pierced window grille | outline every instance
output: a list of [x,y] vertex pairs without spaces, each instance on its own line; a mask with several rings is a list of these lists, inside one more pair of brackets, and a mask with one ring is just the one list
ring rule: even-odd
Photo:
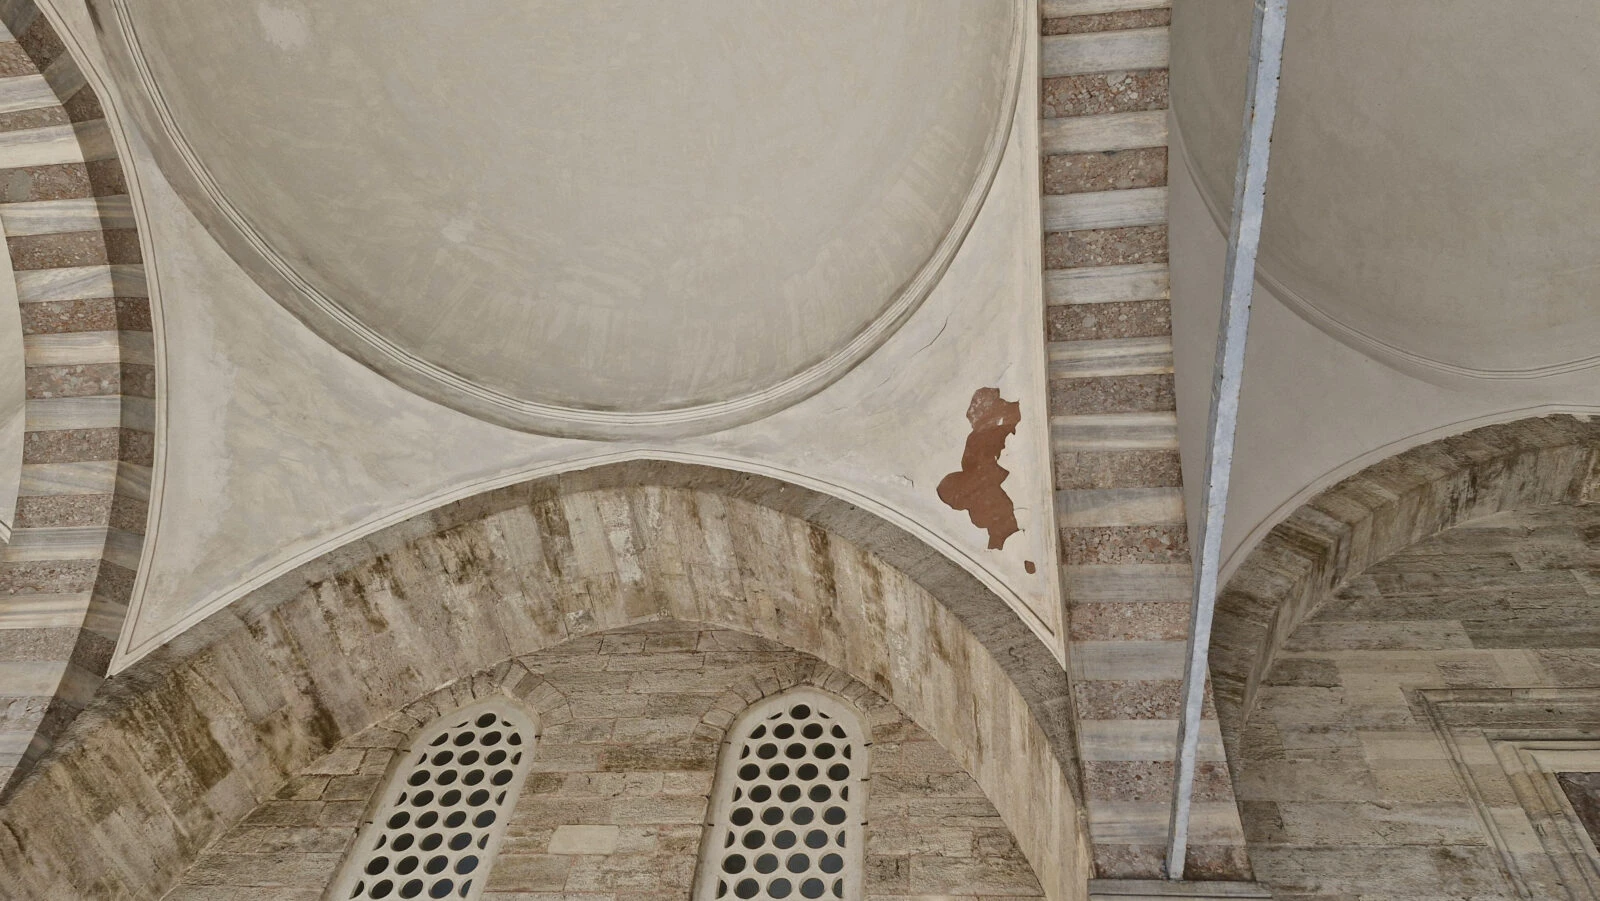
[[396,770],[371,821],[364,826],[340,876],[335,899],[478,899],[531,762],[534,729],[527,716],[510,704],[492,700],[443,716],[415,741]]
[[721,753],[695,895],[696,901],[746,901],[760,899],[859,901],[861,897],[868,733],[858,712],[849,704],[822,691],[802,687],[755,703],[734,722]]

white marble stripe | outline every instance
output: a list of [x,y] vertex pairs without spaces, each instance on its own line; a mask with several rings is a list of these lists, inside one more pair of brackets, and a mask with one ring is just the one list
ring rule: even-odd
[[0,595],[0,631],[5,630],[78,626],[83,620],[90,603],[91,592],[70,592],[57,594],[36,593]]
[[0,549],[0,562],[11,563],[51,560],[98,560],[106,547],[108,529],[103,526],[80,527],[54,527],[17,529],[8,545]]
[[105,680],[103,676],[84,669],[83,667],[69,664],[55,693],[56,697],[81,707],[87,706]]
[[137,227],[129,195],[111,196],[0,204],[0,226],[7,237],[23,236],[99,230],[105,228],[129,229]]
[[115,484],[115,494],[128,500],[138,501],[148,504],[152,481],[152,467],[122,461],[117,469]]
[[19,302],[32,303],[120,296],[145,297],[147,292],[143,264],[106,265],[17,271],[15,277]]
[[1120,71],[1167,68],[1169,61],[1169,29],[1165,26],[1147,28],[1077,34],[1044,36],[1041,40],[1040,77],[1046,78]]
[[87,162],[116,158],[117,151],[114,139],[106,120],[96,119],[72,124],[82,155],[82,159]]
[[1041,153],[1045,155],[1112,151],[1141,148],[1165,147],[1168,141],[1167,111],[1157,110],[1040,119]]
[[1167,213],[1167,187],[1153,187],[1062,195],[1047,195],[1042,198],[1044,231],[1051,232],[1158,225],[1166,223]]
[[[1085,761],[1171,761],[1176,747],[1177,719],[1153,719],[1149,720],[1080,720],[1079,725],[1080,752]],[[1217,720],[1207,720],[1202,724],[1200,760],[1223,761],[1224,752]]]
[[1176,413],[1117,413],[1061,415],[1051,417],[1052,448],[1057,451],[1104,451],[1146,449],[1176,449],[1178,445]]
[[1045,270],[1044,287],[1047,304],[1055,305],[1104,303],[1170,299],[1168,266],[1164,263],[1153,263],[1081,268],[1062,270]]
[[15,41],[17,35],[24,34],[39,14],[35,0],[0,0],[0,18],[5,30],[5,39]]
[[1179,524],[1185,522],[1182,490],[1177,488],[1114,488],[1110,489],[1078,489],[1058,490],[1055,495],[1058,527],[1111,527],[1162,524]]
[[75,128],[69,124],[4,132],[0,132],[0,169],[79,162],[85,160]]
[[119,428],[124,424],[123,397],[119,395],[98,395],[96,396],[56,398],[30,398],[25,401],[25,427],[28,432],[51,431],[71,429],[92,429]]
[[38,74],[23,75],[0,78],[0,114],[11,113],[59,105],[60,101],[45,78]]
[[38,661],[0,661],[0,697],[51,697],[60,684],[68,666],[67,660],[42,660]]
[[1051,379],[1068,378],[1110,377],[1149,374],[1167,374],[1173,372],[1172,344],[1170,337],[1143,337],[1137,338],[1052,342],[1048,346],[1048,372]]
[[82,618],[80,626],[84,631],[99,635],[113,643],[118,641],[127,617],[127,603],[109,604],[102,597],[101,602],[92,606]]
[[30,432],[75,429],[125,428],[135,431],[153,432],[155,428],[155,404],[153,399],[126,395],[95,395],[91,396],[55,398],[30,398],[25,401],[25,429]]
[[148,365],[154,365],[153,334],[148,332],[128,332],[94,331],[31,335],[24,337],[24,358],[26,366],[80,365],[123,362]]
[[50,64],[42,74],[44,79],[48,84],[56,101],[63,104],[87,86],[87,81],[72,53],[61,53]]
[[1192,567],[1184,564],[1083,564],[1061,566],[1063,583],[1070,603],[1139,603],[1152,602],[1189,604],[1192,599]]
[[121,427],[140,432],[154,432],[156,419],[155,410],[155,400],[151,398],[121,395],[122,409]]
[[113,494],[118,486],[118,461],[84,461],[68,463],[23,463],[18,497]]
[[35,736],[35,732],[31,730],[23,731],[0,731],[0,767],[13,767],[20,761],[24,752]]
[[1182,678],[1187,644],[1183,641],[1077,641],[1071,643],[1068,656],[1073,678],[1078,681],[1176,681]]
[[106,542],[103,552],[103,559],[111,563],[133,572],[138,570],[142,553],[144,536],[140,533],[131,532],[120,529],[110,529],[107,533]]
[[1148,9],[1170,8],[1172,0],[1041,0],[1040,5],[1041,18],[1054,18]]
[[[1091,840],[1098,844],[1165,844],[1169,827],[1170,802],[1163,800],[1144,802],[1114,801],[1096,801],[1088,805]],[[1198,802],[1193,805],[1189,837],[1193,844],[1243,844],[1244,838],[1235,803],[1225,802]]]

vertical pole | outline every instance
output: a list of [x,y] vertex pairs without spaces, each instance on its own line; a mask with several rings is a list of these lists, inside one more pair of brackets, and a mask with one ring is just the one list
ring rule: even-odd
[[1208,653],[1216,598],[1223,529],[1230,478],[1257,252],[1259,245],[1272,128],[1276,110],[1288,0],[1255,0],[1247,78],[1243,141],[1239,152],[1224,278],[1225,301],[1222,312],[1211,402],[1196,574],[1184,678],[1166,867],[1169,880],[1183,879],[1192,808],[1196,763],[1208,670]]

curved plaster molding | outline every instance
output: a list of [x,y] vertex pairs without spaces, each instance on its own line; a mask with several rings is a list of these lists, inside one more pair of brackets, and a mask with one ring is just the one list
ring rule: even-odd
[[[1600,353],[1548,365],[1521,369],[1484,369],[1465,366],[1433,358],[1401,347],[1342,321],[1294,290],[1270,271],[1268,260],[1258,260],[1256,278],[1277,300],[1308,323],[1336,340],[1371,358],[1421,379],[1437,383],[1443,380],[1471,379],[1490,380],[1528,380],[1546,378],[1600,367]],[[1180,119],[1175,113],[1170,116],[1169,129],[1170,148],[1177,154],[1219,233],[1226,235],[1228,227],[1228,211],[1199,178],[1196,164],[1183,139]]]
[[197,218],[240,265],[276,300],[335,347],[409,390],[485,420],[516,429],[565,437],[612,440],[633,437],[680,437],[707,433],[759,419],[792,405],[828,387],[876,350],[916,311],[938,283],[964,241],[991,188],[1011,134],[1020,88],[1028,29],[1022,0],[1012,4],[1011,50],[1004,81],[1005,91],[977,174],[951,230],[885,311],[839,350],[810,367],[765,389],[725,401],[674,410],[629,412],[582,409],[520,399],[483,386],[411,353],[364,323],[306,280],[265,239],[223,192],[179,127],[150,69],[125,0],[90,0],[108,55],[126,87],[163,170]]
[[[360,733],[420,695],[578,636],[658,619],[700,622],[754,634],[819,658],[882,694],[942,743],[992,798],[1053,900],[1078,898],[1088,861],[1078,815],[1075,758],[1067,679],[1046,650],[1001,601],[963,570],[901,530],[849,504],[773,479],[682,464],[631,463],[586,470],[488,492],[409,519],[303,566],[216,614],[116,678],[0,810],[0,871],[17,875],[16,897],[103,897],[105,885],[137,887],[138,897],[159,897],[200,849],[249,812],[258,797],[347,737]],[[121,818],[131,809],[152,817],[130,832]]]
[[1488,426],[1416,447],[1372,465],[1323,492],[1273,528],[1248,556],[1219,596],[1211,652],[1211,672],[1223,735],[1233,757],[1262,680],[1295,629],[1352,579],[1386,557],[1461,523],[1503,512],[1540,506],[1600,501],[1600,422],[1567,416],[1550,416]]
[[[125,139],[95,88],[104,86],[70,31],[56,27],[54,7],[25,1],[6,4],[0,14],[36,72],[16,80],[37,79],[55,98],[34,108],[0,150],[0,176],[28,212],[7,224],[5,237],[22,317],[26,377],[21,491],[10,545],[0,549],[0,628],[19,639],[0,646],[0,664],[35,696],[13,706],[14,713],[0,721],[0,783],[9,791],[94,696],[106,673],[143,549],[159,422],[154,319],[145,267],[147,231],[140,227],[136,185],[122,165]],[[46,196],[33,196],[37,178],[53,187]]]
[[134,635],[144,609],[144,570],[133,594],[109,672],[116,674],[231,604],[328,553],[387,528],[473,496],[531,480],[552,478],[624,464],[656,464],[702,467],[786,483],[864,511],[913,536],[982,583],[987,590],[1004,600],[1048,649],[1059,668],[1066,668],[1064,639],[1031,611],[1028,603],[982,559],[899,510],[841,484],[755,460],[660,449],[641,449],[589,457],[525,469],[485,479],[476,479],[414,501],[331,536],[195,605],[189,614],[148,636]]
[[1531,418],[1562,415],[1583,418],[1600,418],[1600,405],[1542,404],[1534,406],[1501,411],[1428,429],[1391,442],[1362,454],[1323,473],[1287,499],[1256,524],[1230,552],[1220,571],[1220,582],[1225,585],[1242,565],[1250,553],[1269,532],[1294,512],[1333,485],[1381,461],[1418,446],[1487,426]]

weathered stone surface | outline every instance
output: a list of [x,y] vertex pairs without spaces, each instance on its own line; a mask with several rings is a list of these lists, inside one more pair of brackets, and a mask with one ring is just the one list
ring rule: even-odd
[[[876,519],[777,483],[678,466],[628,465],[500,491],[432,512],[286,576],[126,673],[98,698],[51,767],[21,784],[1,812],[0,869],[24,881],[8,889],[13,897],[111,897],[110,885],[136,885],[153,897],[172,884],[198,851],[250,814],[258,828],[307,829],[355,823],[361,801],[270,800],[287,778],[337,747],[365,747],[384,756],[357,769],[370,775],[388,762],[402,730],[383,725],[380,717],[441,684],[459,685],[512,656],[551,650],[537,673],[520,664],[498,677],[519,696],[553,704],[540,718],[547,729],[568,731],[541,745],[539,780],[581,778],[598,793],[569,797],[531,790],[524,799],[539,828],[583,824],[694,826],[719,734],[713,710],[734,711],[780,684],[750,661],[755,635],[710,634],[681,620],[709,621],[811,651],[917,717],[988,794],[992,807],[936,815],[993,828],[997,808],[1058,898],[1080,892],[1087,858],[1076,823],[1067,696],[1064,673],[1000,600],[908,538],[882,532]],[[654,669],[633,659],[595,667],[608,631],[631,623],[647,628],[644,642],[625,640],[632,657],[664,657]],[[600,795],[605,778],[662,772],[660,795]],[[578,674],[605,689],[582,708],[559,703],[555,684]],[[128,809],[150,814],[132,834],[113,813]],[[885,559],[898,560],[940,591],[943,601]],[[687,742],[660,739],[698,714]],[[909,817],[933,816],[912,799]],[[872,540],[881,557],[851,541]],[[683,792],[668,795],[666,773]]]
[[[872,750],[866,812],[870,886],[900,894],[1042,897],[1043,892],[1012,835],[978,786],[945,749],[885,700],[815,658],[763,641],[694,626],[667,633],[658,624],[603,635],[589,653],[574,657],[559,647],[517,660],[540,684],[545,713],[569,708],[578,722],[606,722],[601,753],[578,772],[556,746],[537,742],[528,782],[507,825],[506,839],[488,874],[485,898],[578,896],[687,897],[692,887],[710,787],[710,775],[683,771],[679,748],[700,752],[702,718],[672,714],[614,715],[624,695],[653,695],[644,685],[691,674],[699,678],[707,710],[727,697],[729,685],[749,680],[780,689],[805,682],[845,693],[870,714]],[[176,898],[209,889],[224,898],[265,886],[297,888],[331,884],[358,826],[354,820],[337,828],[313,826],[348,795],[364,792],[362,803],[380,790],[377,774],[349,774],[377,754],[387,761],[391,752],[340,745],[290,779],[278,798],[264,803],[201,854],[174,889]],[[471,694],[447,686],[389,718],[393,725],[411,724],[453,702],[524,684],[521,676],[486,681],[470,675]],[[701,653],[697,647],[744,646],[737,656]],[[608,678],[616,670],[651,677],[644,683]],[[600,758],[630,761],[626,771],[605,771]],[[562,758],[552,768],[546,752],[554,748]],[[710,746],[722,748],[720,729]]]
[[[1536,897],[1551,896],[1561,878],[1539,846],[1519,792],[1530,791],[1481,736],[1549,736],[1548,724],[1514,719],[1513,695],[1547,691],[1551,700],[1528,703],[1574,737],[1591,735],[1592,709],[1567,711],[1555,703],[1565,689],[1592,691],[1594,672],[1550,667],[1523,645],[1552,611],[1568,624],[1571,640],[1594,642],[1575,654],[1600,651],[1592,629],[1593,601],[1577,574],[1591,565],[1575,536],[1593,533],[1600,507],[1556,504],[1471,521],[1389,556],[1315,607],[1262,676],[1248,730],[1233,738],[1236,787],[1258,877],[1295,901],[1344,901],[1350,897],[1510,899],[1524,897],[1504,876],[1483,817],[1491,810],[1512,847],[1529,850],[1515,872]],[[1506,700],[1503,716],[1492,701],[1472,708],[1481,746],[1467,748],[1461,732],[1448,748],[1420,694],[1448,689]],[[1457,766],[1471,760],[1472,792]]]

